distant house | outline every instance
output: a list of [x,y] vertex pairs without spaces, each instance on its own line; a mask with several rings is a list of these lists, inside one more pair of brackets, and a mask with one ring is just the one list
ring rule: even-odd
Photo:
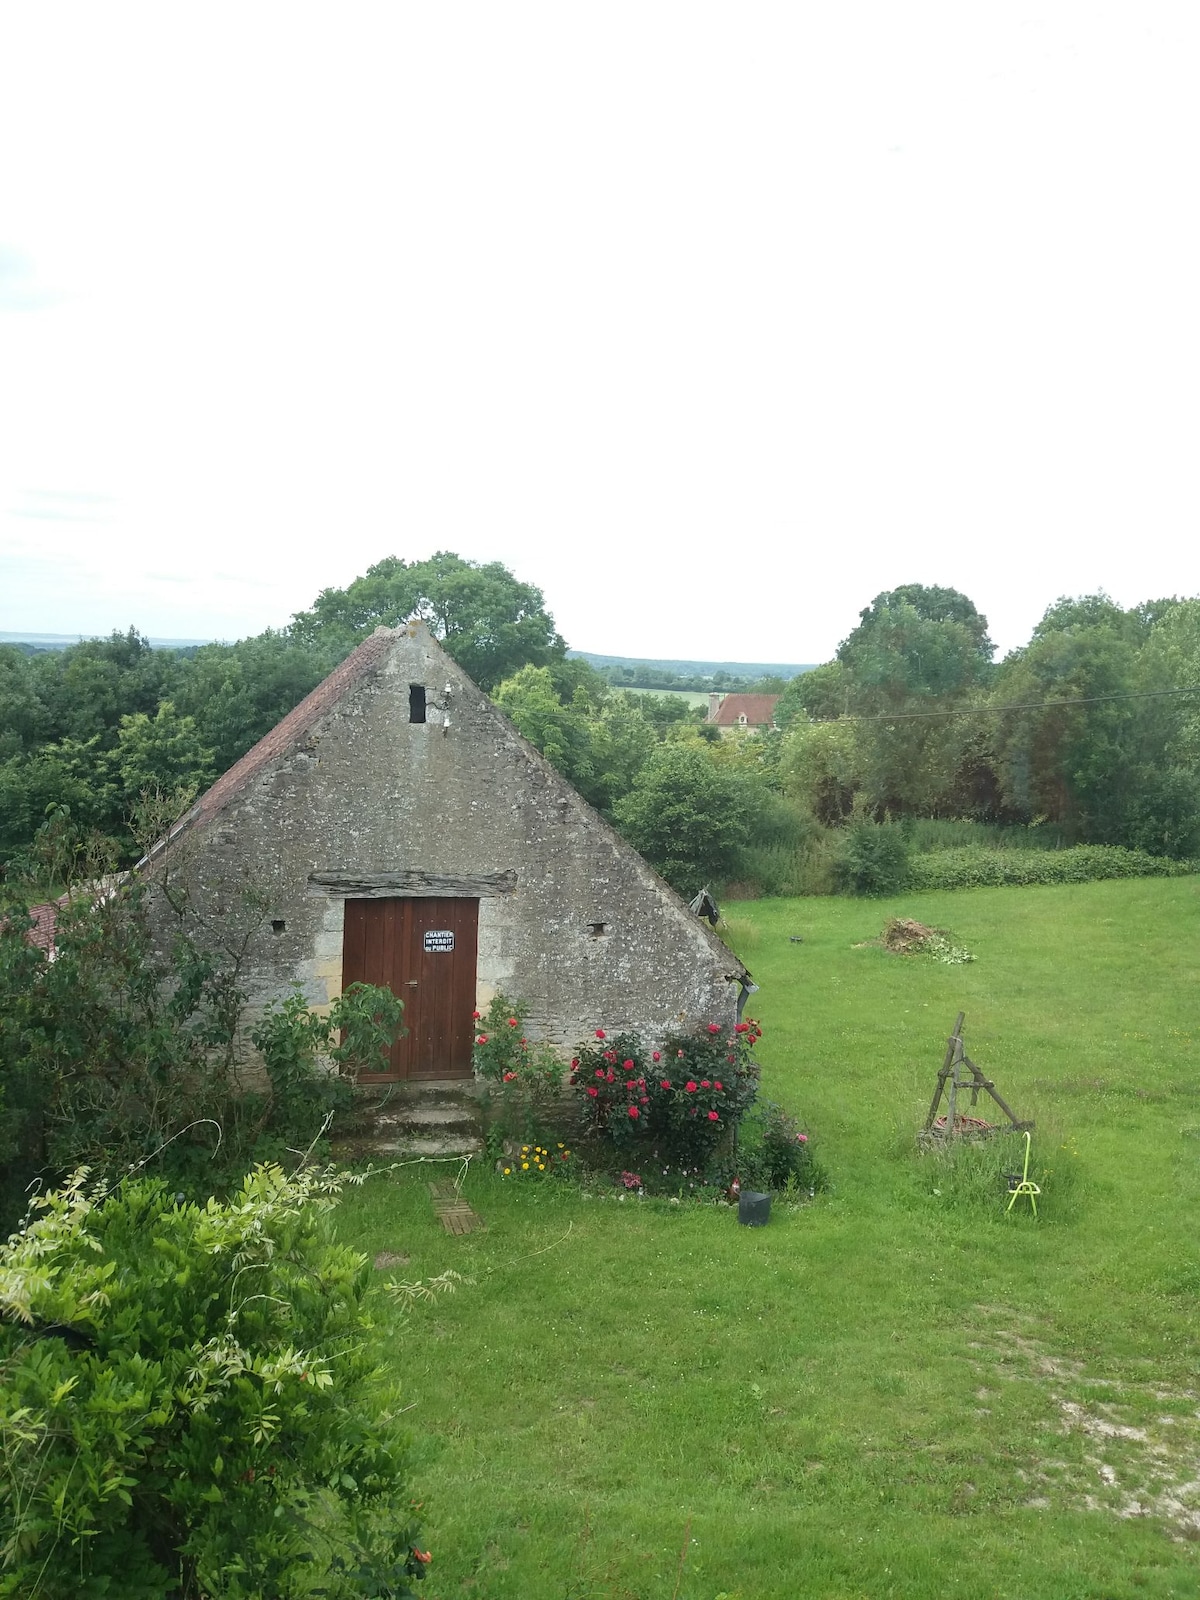
[[760,731],[775,728],[774,712],[781,696],[769,694],[714,693],[709,695],[709,709],[705,722],[716,725],[723,732],[739,728],[754,731]]
[[52,961],[56,955],[55,936],[59,910],[69,904],[69,895],[65,894],[55,902],[37,904],[29,907],[29,914],[33,924],[27,934],[28,942],[46,953]]

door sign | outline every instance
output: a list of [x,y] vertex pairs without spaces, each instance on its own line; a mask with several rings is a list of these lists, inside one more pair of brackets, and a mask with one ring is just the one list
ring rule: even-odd
[[426,930],[423,935],[423,950],[427,953],[448,953],[454,950],[455,939],[453,930]]

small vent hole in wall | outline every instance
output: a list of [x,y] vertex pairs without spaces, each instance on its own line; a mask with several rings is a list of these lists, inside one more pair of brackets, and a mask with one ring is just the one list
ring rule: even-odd
[[426,688],[422,685],[410,684],[409,693],[409,699],[410,723],[421,724],[426,723]]
[[285,931],[286,925],[284,919],[273,919],[271,923],[272,932],[276,934],[281,934]]
[[590,933],[592,937],[600,937],[605,935],[607,931],[607,924],[602,922],[592,922],[590,925]]

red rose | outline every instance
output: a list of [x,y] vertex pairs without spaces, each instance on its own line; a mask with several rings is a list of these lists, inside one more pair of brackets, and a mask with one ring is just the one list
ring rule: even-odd
[[660,1061],[661,1057],[661,1053],[657,1050],[652,1053],[652,1060],[656,1062]]
[[481,1017],[481,1014],[477,1009],[473,1013],[473,1019],[478,1021]]
[[671,1084],[669,1080],[665,1079],[661,1080],[660,1087],[665,1090],[671,1090]]
[[615,1082],[615,1075],[610,1068],[605,1075],[605,1079],[609,1084]]
[[593,1086],[588,1086],[587,1093],[590,1097],[598,1097],[598,1090]]
[[594,1075],[597,1079],[603,1079],[605,1075],[604,1069],[596,1069]]
[[721,1030],[721,1025],[711,1021],[708,1025],[708,1032],[711,1034],[718,1034]]
[[488,1035],[482,1034],[477,1037],[476,1042],[479,1045],[486,1045],[488,1041]]
[[640,1098],[640,1102],[643,1106],[649,1103],[648,1096],[642,1095]]
[[630,1079],[626,1081],[625,1086],[627,1089],[637,1087],[636,1080]]
[[739,1022],[735,1028],[735,1032],[740,1033],[746,1032],[749,1028],[749,1024],[745,1022]]
[[723,1087],[722,1083],[718,1080],[719,1081],[714,1081],[713,1087],[718,1091],[722,1091]]
[[516,1080],[516,1073],[508,1071],[503,1074],[503,1081],[507,1082]]
[[578,1058],[572,1058],[570,1063],[571,1069],[577,1069],[580,1063]]
[[518,1019],[515,1017],[510,1017],[508,1020],[508,1025],[514,1028],[518,1026]]
[[713,1121],[718,1121],[719,1119],[718,1113],[714,1110],[710,1110],[708,1113],[708,1120]]
[[632,1105],[628,1107],[628,1114],[631,1119],[636,1119],[640,1116],[640,1112],[637,1106]]
[[685,1085],[686,1092],[693,1093],[697,1091],[697,1083],[693,1080],[688,1080]]
[[701,1086],[707,1089],[711,1087],[711,1083],[710,1080],[701,1080]]
[[597,1029],[595,1032],[595,1037],[601,1040],[605,1039],[606,1035],[604,1029]]
[[633,1071],[635,1067],[635,1062],[631,1059],[626,1059],[622,1064],[624,1070],[629,1071]]

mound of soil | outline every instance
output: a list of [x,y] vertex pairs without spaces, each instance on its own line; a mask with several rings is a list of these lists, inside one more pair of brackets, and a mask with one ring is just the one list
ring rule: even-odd
[[944,937],[941,931],[927,926],[913,919],[893,918],[887,924],[880,937],[880,944],[886,949],[895,953],[923,953],[929,941]]

